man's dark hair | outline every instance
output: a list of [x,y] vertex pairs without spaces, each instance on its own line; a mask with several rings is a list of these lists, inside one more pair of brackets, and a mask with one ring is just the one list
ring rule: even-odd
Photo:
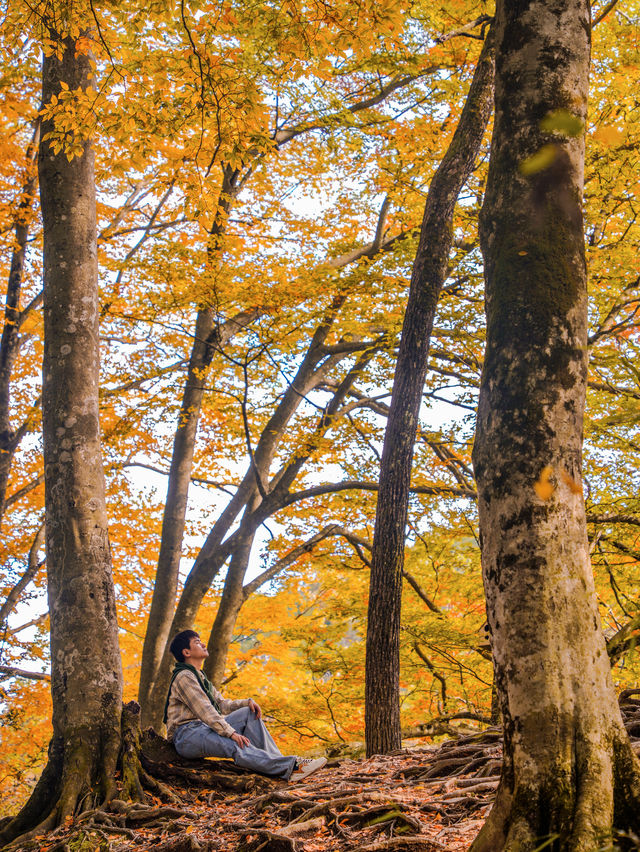
[[169,650],[178,662],[183,663],[184,661],[183,651],[189,648],[191,639],[198,636],[198,633],[192,630],[184,630],[175,635],[170,643]]

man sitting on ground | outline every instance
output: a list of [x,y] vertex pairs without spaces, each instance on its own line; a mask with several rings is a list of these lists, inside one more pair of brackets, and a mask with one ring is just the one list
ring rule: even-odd
[[267,775],[294,781],[298,781],[325,765],[325,757],[312,760],[282,755],[262,720],[262,712],[258,704],[251,698],[236,700],[226,700],[201,671],[209,652],[194,630],[185,630],[174,636],[169,648],[176,660],[166,704],[164,721],[167,725],[168,735],[180,756],[187,758],[217,757],[230,758],[239,766]]

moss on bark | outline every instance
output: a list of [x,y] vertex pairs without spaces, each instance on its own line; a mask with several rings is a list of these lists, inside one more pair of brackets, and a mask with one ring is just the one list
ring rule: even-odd
[[[496,679],[504,726],[504,766],[496,803],[470,852],[529,852],[542,846],[554,852],[595,852],[611,839],[613,828],[637,829],[640,767],[624,731],[607,661],[590,564],[581,481],[581,449],[586,380],[586,274],[581,210],[583,139],[550,132],[541,118],[567,108],[583,126],[586,113],[589,49],[587,0],[534,0],[522,4],[500,0],[497,4],[496,112],[489,176],[481,220],[481,242],[485,259],[487,338],[473,457],[478,487],[483,571]],[[546,146],[551,155],[536,171],[521,167]],[[548,492],[535,488],[543,469],[552,472]]]

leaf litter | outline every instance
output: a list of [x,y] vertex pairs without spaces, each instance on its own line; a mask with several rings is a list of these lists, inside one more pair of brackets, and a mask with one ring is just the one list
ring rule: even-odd
[[[294,784],[249,773],[224,760],[182,761],[173,777],[171,768],[164,767],[163,781],[180,805],[168,805],[150,796],[145,804],[115,800],[104,806],[84,813],[45,836],[12,849],[45,852],[225,852],[385,852],[395,850],[399,852],[465,852],[488,814],[498,785],[502,756],[502,735],[499,727],[492,727],[435,745],[420,746],[366,759],[341,758],[330,760],[322,770]],[[636,752],[640,750],[640,690],[625,690],[620,697],[621,712]]]

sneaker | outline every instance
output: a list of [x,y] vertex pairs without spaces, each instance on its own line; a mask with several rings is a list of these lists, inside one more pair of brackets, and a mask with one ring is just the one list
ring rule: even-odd
[[317,759],[301,758],[297,759],[296,767],[289,779],[290,782],[296,782],[300,781],[306,777],[324,767],[327,762],[326,757],[316,758]]

